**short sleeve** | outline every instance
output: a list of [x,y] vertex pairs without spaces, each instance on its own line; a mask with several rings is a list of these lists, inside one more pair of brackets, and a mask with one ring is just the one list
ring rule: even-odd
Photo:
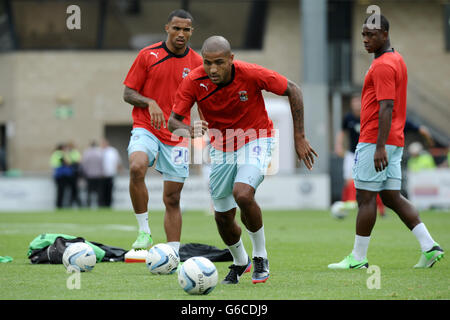
[[124,85],[128,87],[137,91],[140,91],[144,85],[147,77],[147,69],[146,56],[142,50],[136,58],[127,75],[124,81]]
[[190,112],[192,107],[196,100],[192,84],[192,79],[188,76],[183,79],[178,88],[176,93],[172,111],[177,114],[186,118],[190,117]]
[[373,73],[373,80],[375,91],[377,101],[386,100],[395,100],[396,94],[396,83],[395,78],[396,80],[395,70],[390,66],[383,64],[384,65],[379,65],[374,68]]
[[283,76],[275,71],[271,70],[262,67],[258,67],[253,74],[255,75],[257,84],[260,88],[278,95],[283,95],[287,88],[287,78]]

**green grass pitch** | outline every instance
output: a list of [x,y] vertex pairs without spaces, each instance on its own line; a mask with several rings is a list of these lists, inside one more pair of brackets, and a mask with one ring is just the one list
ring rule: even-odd
[[[419,260],[419,245],[414,236],[401,222],[395,214],[388,211],[388,217],[378,219],[373,232],[368,254],[369,264],[379,266],[380,288],[368,289],[367,282],[372,275],[365,270],[328,270],[327,264],[339,261],[352,250],[353,244],[356,212],[352,212],[345,220],[334,220],[327,211],[263,211],[271,275],[265,284],[252,284],[250,274],[245,274],[237,286],[221,286],[220,282],[227,273],[230,262],[215,263],[219,274],[219,284],[208,296],[190,296],[179,287],[176,274],[164,276],[151,274],[143,263],[106,262],[97,264],[92,272],[81,274],[80,289],[68,289],[66,283],[69,276],[62,265],[31,265],[26,255],[29,243],[40,233],[64,233],[113,246],[129,249],[137,234],[136,221],[132,212],[103,210],[69,210],[64,211],[29,213],[0,213],[0,256],[11,256],[15,259],[9,263],[0,263],[0,299],[22,300],[53,299],[73,300],[84,299],[183,300],[260,300],[264,299],[283,300],[361,299],[365,300],[416,299],[450,299],[450,264],[447,256],[430,269],[416,270],[411,267]],[[183,216],[182,243],[197,242],[225,248],[217,232],[213,216],[197,211],[186,211]],[[450,249],[450,212],[438,211],[421,212],[421,217],[434,238],[448,253]],[[165,242],[163,227],[163,212],[151,212],[150,225],[155,243]],[[247,252],[251,255],[251,242],[245,231],[242,236]]]

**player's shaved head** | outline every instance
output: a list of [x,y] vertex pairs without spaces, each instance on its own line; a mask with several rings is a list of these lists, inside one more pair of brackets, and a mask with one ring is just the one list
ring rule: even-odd
[[202,53],[204,69],[211,81],[215,84],[224,84],[229,82],[232,78],[233,62],[234,56],[231,50],[231,46],[227,39],[221,36],[212,36],[204,41],[201,52]]
[[231,47],[229,41],[225,38],[221,36],[211,36],[204,41],[201,51],[202,54],[207,53],[213,53],[211,52],[218,53],[224,53],[228,55],[231,54]]

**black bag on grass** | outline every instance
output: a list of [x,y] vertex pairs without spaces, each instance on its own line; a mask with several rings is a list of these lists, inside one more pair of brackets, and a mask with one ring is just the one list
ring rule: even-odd
[[[81,237],[76,237],[69,236],[70,238],[62,236],[51,237],[53,236],[53,234],[44,234],[33,240],[34,246],[30,245],[30,249],[28,256],[32,264],[62,264],[62,258],[65,250],[70,243],[85,242],[93,247],[95,254],[96,252],[97,262],[120,261],[124,261],[124,256],[127,251],[121,248],[108,246],[100,243],[85,241],[85,239]],[[37,243],[40,239],[44,241],[52,241],[54,242],[46,246],[41,246]]]
[[197,256],[201,256],[207,258],[212,261],[215,262],[232,261],[233,259],[231,254],[228,249],[220,249],[214,246],[204,244],[196,243],[189,243],[187,244],[181,244],[179,251],[180,261],[183,262],[192,257]]

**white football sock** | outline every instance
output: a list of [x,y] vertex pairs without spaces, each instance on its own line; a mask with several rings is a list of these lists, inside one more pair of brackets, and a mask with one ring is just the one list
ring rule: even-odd
[[429,250],[433,247],[435,242],[429,233],[424,223],[420,223],[414,227],[411,231],[416,237],[420,244],[422,252],[428,251]]
[[235,244],[230,246],[228,246],[228,248],[233,258],[233,264],[240,266],[247,265],[248,261],[248,256],[245,250],[244,245],[241,239]]
[[138,223],[139,229],[139,231],[143,231],[149,234],[151,234],[151,233],[148,222],[148,212],[143,213],[135,214]]
[[167,245],[171,246],[175,251],[177,253],[179,253],[180,243],[180,242],[173,241],[171,242],[167,242]]
[[267,252],[265,246],[265,241],[264,226],[262,226],[258,231],[254,232],[247,230],[251,240],[253,248],[252,257],[258,257],[267,258]]
[[352,253],[355,260],[360,261],[361,261],[366,258],[368,248],[370,240],[370,236],[363,236],[355,235],[355,239],[354,246]]

